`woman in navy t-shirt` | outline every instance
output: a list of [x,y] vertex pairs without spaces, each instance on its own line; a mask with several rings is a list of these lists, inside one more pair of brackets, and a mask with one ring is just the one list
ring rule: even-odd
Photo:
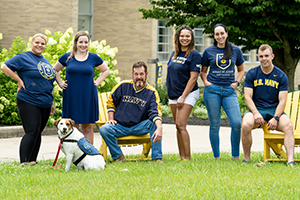
[[[88,50],[90,39],[89,35],[85,31],[80,31],[75,35],[72,52],[62,55],[54,66],[56,72],[58,85],[63,89],[63,99],[62,118],[72,118],[75,122],[75,127],[79,128],[79,124],[81,124],[81,130],[87,140],[92,144],[94,138],[93,129],[93,125],[99,118],[98,98],[97,87],[106,77],[109,73],[108,67],[98,55],[93,53],[89,53]],[[62,81],[58,72],[66,66],[66,78],[65,82]],[[98,78],[94,81],[94,68],[98,68],[102,72]]]
[[[204,92],[203,94],[204,102],[207,108],[210,124],[210,130],[209,132],[210,140],[214,156],[216,160],[220,159],[220,152],[219,131],[221,123],[221,105],[229,118],[231,128],[231,139],[232,159],[239,159],[239,152],[241,129],[241,116],[238,99],[237,100],[236,89],[244,75],[244,61],[242,51],[237,46],[233,45],[228,42],[228,32],[226,27],[222,24],[217,24],[214,28],[214,45],[205,49],[202,58],[202,62],[201,77],[205,86]],[[235,80],[235,66],[237,66],[238,75]],[[207,71],[210,66],[209,73],[207,76]]]
[[197,81],[200,70],[201,56],[197,50],[195,50],[194,35],[192,29],[187,26],[182,26],[176,31],[174,40],[175,44],[175,52],[174,50],[168,62],[167,75],[167,81],[166,81],[169,100],[169,103],[175,124],[176,124],[178,145],[180,157],[183,161],[184,159],[190,160],[191,157],[190,152],[190,141],[189,134],[186,128],[187,122],[192,109],[196,102],[199,97],[199,91]]
[[53,103],[53,95],[52,97],[53,83],[55,80],[55,72],[50,64],[42,55],[47,43],[47,38],[42,34],[37,34],[33,36],[31,44],[31,51],[19,54],[7,61],[1,66],[1,70],[7,75],[14,79],[18,82],[17,97],[17,103],[19,114],[25,133],[25,134],[22,138],[20,145],[20,161],[21,165],[28,164],[35,165],[41,142],[41,134],[48,120],[49,116],[54,114],[55,110]]

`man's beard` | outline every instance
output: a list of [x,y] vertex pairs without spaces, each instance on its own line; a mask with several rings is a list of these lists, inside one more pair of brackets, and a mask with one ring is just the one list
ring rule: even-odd
[[[139,80],[136,80],[135,84],[136,88],[139,88],[144,86],[145,84],[145,82],[141,79],[137,79]],[[142,81],[140,82],[137,81]]]

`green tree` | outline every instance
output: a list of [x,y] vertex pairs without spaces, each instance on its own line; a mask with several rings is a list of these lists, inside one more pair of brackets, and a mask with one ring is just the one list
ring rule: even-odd
[[294,82],[295,70],[300,57],[300,0],[150,0],[152,8],[148,9],[142,8],[138,9],[143,13],[143,19],[151,18],[162,19],[168,19],[166,26],[180,26],[184,24],[191,27],[200,26],[206,29],[204,32],[212,37],[214,24],[222,23],[227,26],[229,33],[229,41],[237,45],[241,45],[245,46],[243,50],[257,49],[262,44],[268,44],[272,46],[275,56],[273,63],[281,69],[287,74],[289,81],[289,90],[294,92]]

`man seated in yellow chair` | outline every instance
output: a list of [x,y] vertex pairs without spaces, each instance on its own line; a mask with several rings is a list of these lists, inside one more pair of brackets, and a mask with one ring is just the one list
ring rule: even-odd
[[161,108],[159,104],[159,97],[157,92],[154,87],[146,83],[148,74],[147,70],[147,66],[144,61],[139,61],[134,63],[132,69],[132,74],[133,80],[123,81],[115,86],[112,90],[107,102],[108,114],[108,122],[104,125],[100,127],[100,133],[103,139],[106,143],[108,147],[113,160],[117,162],[125,162],[126,160],[117,142],[117,138],[130,135],[140,135],[150,133],[150,136],[152,148],[152,160],[162,162],[162,147],[161,143],[162,137],[162,129]]
[[261,64],[260,65],[249,70],[246,75],[244,86],[244,94],[245,102],[250,111],[244,115],[242,123],[242,141],[244,152],[244,158],[243,164],[250,161],[250,153],[252,142],[251,130],[263,125],[266,120],[269,129],[284,132],[284,144],[287,154],[287,166],[293,166],[295,165],[293,160],[295,140],[294,139],[293,126],[291,121],[287,115],[284,112],[288,91],[288,79],[285,73],[277,67],[273,65],[272,61],[274,56],[271,46],[264,44],[259,47],[258,52],[258,58]]

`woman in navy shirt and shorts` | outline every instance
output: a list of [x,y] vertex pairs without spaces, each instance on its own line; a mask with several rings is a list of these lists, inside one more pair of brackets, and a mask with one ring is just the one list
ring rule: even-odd
[[173,51],[168,63],[167,74],[167,81],[166,81],[169,100],[169,103],[173,117],[173,119],[176,125],[178,146],[181,160],[191,160],[190,145],[190,141],[189,134],[186,128],[187,122],[192,109],[196,102],[199,97],[199,91],[197,82],[199,73],[200,72],[201,56],[199,52],[195,48],[194,36],[193,32],[191,28],[187,26],[182,26],[176,31],[174,40],[175,46],[175,51]]

